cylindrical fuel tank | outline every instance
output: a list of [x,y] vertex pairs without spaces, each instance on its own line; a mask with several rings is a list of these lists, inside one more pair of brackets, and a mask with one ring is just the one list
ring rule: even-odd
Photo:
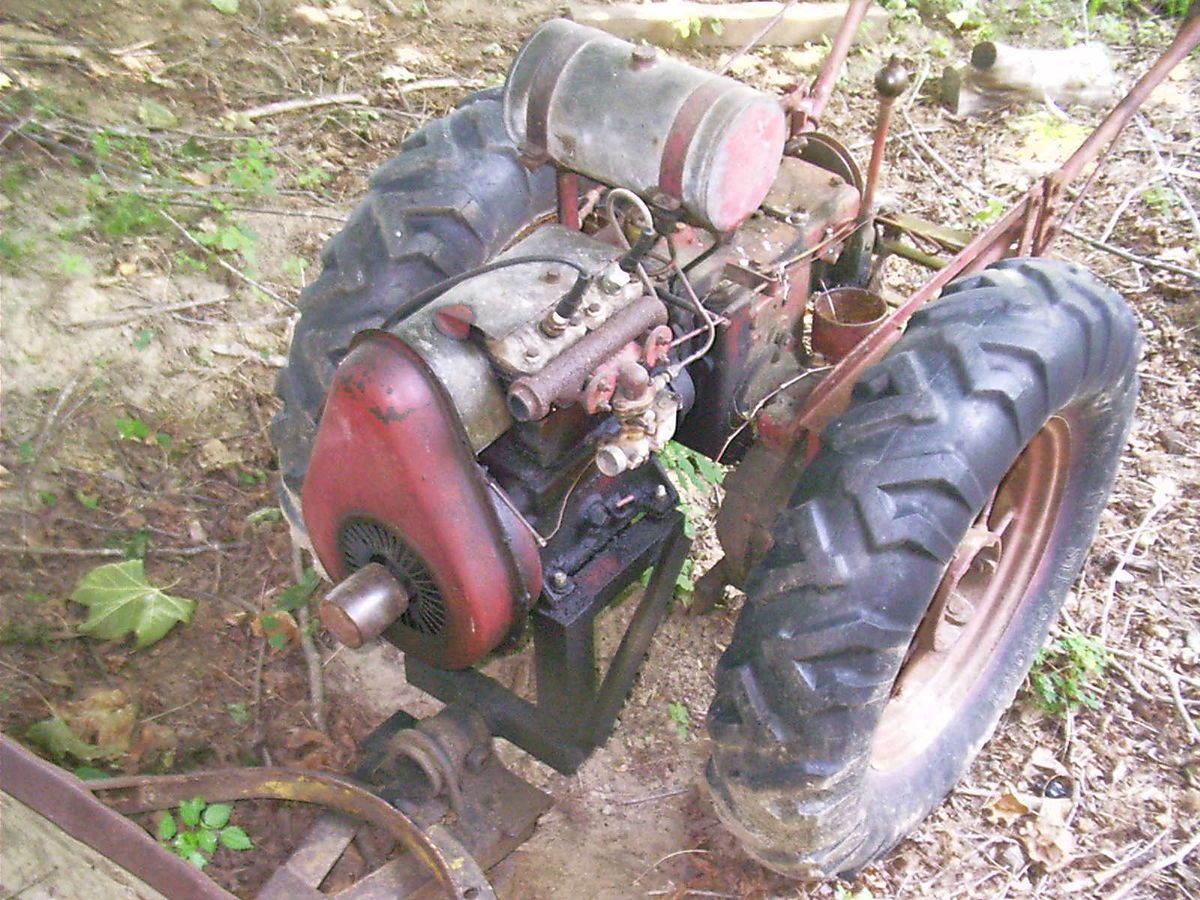
[[728,78],[671,59],[647,45],[636,46],[595,29],[557,18],[541,26],[526,42],[511,65],[504,95],[505,123],[514,139],[528,155],[545,155],[559,165],[609,185],[630,188],[648,200],[658,193],[678,201],[695,220],[718,231],[732,230],[761,204],[777,174],[786,133],[784,112],[777,99]]

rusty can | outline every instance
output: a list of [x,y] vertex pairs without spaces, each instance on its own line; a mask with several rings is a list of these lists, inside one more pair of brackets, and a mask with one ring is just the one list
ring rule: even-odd
[[785,114],[777,99],[736,81],[669,58],[648,46],[636,46],[601,31],[558,18],[543,25],[528,39],[512,63],[503,97],[506,127],[527,156],[540,157],[609,185],[629,188],[650,201],[676,201],[699,223],[723,233],[736,227],[761,205],[777,174],[786,132]]
[[883,321],[888,311],[885,301],[877,294],[858,287],[839,287],[818,294],[813,301],[812,329],[811,334],[813,351],[823,355],[831,362],[837,362],[847,355],[859,341],[863,339]]

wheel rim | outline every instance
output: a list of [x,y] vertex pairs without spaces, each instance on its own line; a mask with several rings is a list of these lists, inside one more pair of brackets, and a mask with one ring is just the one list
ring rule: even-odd
[[1071,434],[1067,420],[1056,415],[1035,435],[1014,462],[955,551],[909,647],[873,739],[871,760],[874,770],[895,770],[920,757],[969,703],[1009,625],[1034,594],[1040,583],[1040,568],[1052,545],[1071,462]]

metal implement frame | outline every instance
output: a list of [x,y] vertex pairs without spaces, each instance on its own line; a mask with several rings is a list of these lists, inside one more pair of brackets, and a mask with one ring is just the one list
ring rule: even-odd
[[[479,711],[492,731],[561,772],[570,775],[608,738],[674,592],[675,583],[690,547],[681,513],[674,509],[659,517],[647,516],[629,528],[575,574],[567,590],[553,598],[544,593],[532,614],[537,703],[520,697],[494,679],[474,669],[452,671],[437,669],[410,656],[405,659],[407,681],[446,703],[468,703]],[[594,631],[596,615],[616,599],[650,565],[653,569],[648,585],[617,650],[601,681],[596,670]]]

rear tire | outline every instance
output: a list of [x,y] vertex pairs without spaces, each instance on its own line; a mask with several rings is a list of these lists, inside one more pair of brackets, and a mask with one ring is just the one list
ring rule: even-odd
[[[747,580],[748,599],[717,671],[717,692],[707,720],[714,747],[707,774],[719,815],[756,858],[782,873],[808,877],[851,873],[890,849],[952,789],[1010,704],[1081,567],[1110,491],[1134,409],[1139,341],[1132,314],[1120,297],[1076,265],[1017,258],[953,282],[938,301],[915,315],[900,342],[856,385],[849,409],[827,428],[820,453],[806,469],[787,509],[773,525],[775,545]],[[945,575],[953,558],[973,564],[958,588],[987,581],[985,560],[964,551],[964,538],[991,497],[983,530],[1004,530],[993,518],[1003,500],[1013,512],[996,558],[1001,571],[1018,572],[977,597],[1009,597],[991,616],[970,615],[962,626],[931,599],[947,597]],[[1030,458],[1061,461],[1040,480]],[[1035,542],[1020,542],[1033,521],[1044,524]],[[914,694],[914,670],[934,679]],[[1020,508],[1014,483],[1037,503]],[[897,704],[940,697],[939,701],[897,710]],[[939,627],[943,633],[938,651],[927,638]],[[1028,455],[1053,444],[1060,456]]]
[[488,261],[554,207],[554,167],[525,168],[502,122],[498,89],[478,93],[448,115],[427,124],[403,142],[400,153],[373,173],[368,193],[351,214],[345,226],[321,249],[323,272],[300,296],[301,316],[296,324],[286,367],[280,372],[275,389],[284,406],[271,423],[270,436],[278,452],[282,485],[281,503],[297,537],[304,535],[299,498],[324,397],[337,366],[356,332],[376,326],[422,289]]

